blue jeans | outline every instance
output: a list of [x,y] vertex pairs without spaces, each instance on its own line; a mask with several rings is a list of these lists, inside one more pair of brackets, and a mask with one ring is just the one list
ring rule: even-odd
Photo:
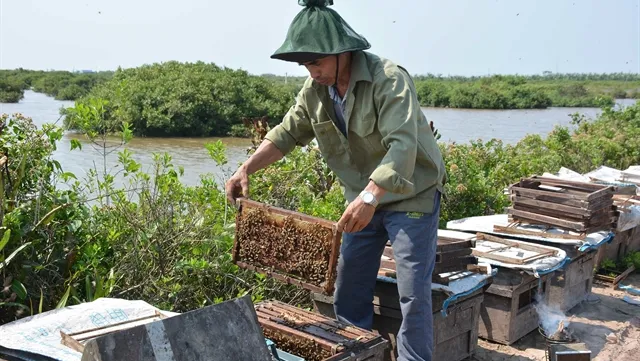
[[397,338],[398,361],[431,361],[434,341],[432,312],[431,279],[435,265],[435,261],[440,203],[440,194],[437,192],[433,214],[424,214],[408,212],[377,211],[368,226],[358,233],[344,233],[339,261],[334,300],[334,309],[338,319],[368,330],[372,330],[373,316],[373,297],[381,257],[387,240],[391,242],[397,269],[397,280],[401,311],[403,318]]

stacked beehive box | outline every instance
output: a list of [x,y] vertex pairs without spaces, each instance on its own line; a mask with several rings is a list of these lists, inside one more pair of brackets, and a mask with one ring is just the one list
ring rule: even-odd
[[617,213],[613,205],[613,187],[602,185],[535,176],[535,177],[525,178],[509,187],[512,206],[507,209],[509,216],[509,221],[548,226],[584,234],[615,228]]
[[[433,281],[442,284],[448,284],[449,282],[472,273],[468,272],[468,265],[477,264],[477,258],[472,255],[472,248],[475,247],[475,236],[471,234],[461,232],[446,230],[438,230],[438,234],[436,254],[436,262],[433,274]],[[396,266],[391,244],[388,242],[383,253],[379,275],[386,276],[395,277]]]

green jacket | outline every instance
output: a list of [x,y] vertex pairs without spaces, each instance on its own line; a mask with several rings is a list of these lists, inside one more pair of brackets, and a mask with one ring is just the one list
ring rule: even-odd
[[345,120],[348,138],[343,135],[335,124],[334,108],[327,87],[319,84],[309,77],[297,97],[296,104],[291,107],[281,123],[268,132],[265,138],[272,142],[286,155],[297,145],[302,146],[307,145],[315,138],[323,158],[341,182],[346,200],[351,203],[371,180],[388,192],[380,200],[379,209],[407,212],[432,213],[436,189],[442,193],[446,177],[443,159],[426,118],[421,109],[411,77],[404,69],[387,60],[365,51],[355,51],[353,55],[350,82],[346,95]]

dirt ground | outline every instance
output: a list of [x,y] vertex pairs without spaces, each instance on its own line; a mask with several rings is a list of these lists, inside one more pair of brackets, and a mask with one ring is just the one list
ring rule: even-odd
[[[623,297],[628,294],[619,290],[613,290],[606,286],[594,283],[592,293],[587,300],[567,312],[568,317],[573,317],[569,327],[579,342],[585,343],[591,352],[591,358],[595,361],[640,361],[640,306],[633,305],[623,301]],[[481,361],[545,361],[545,340],[536,330],[510,346],[502,345],[480,339],[477,350],[472,360]],[[640,288],[640,273],[633,274],[622,282],[636,288]]]

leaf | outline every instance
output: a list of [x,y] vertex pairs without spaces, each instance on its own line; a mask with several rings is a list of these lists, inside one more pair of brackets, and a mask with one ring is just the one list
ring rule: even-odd
[[16,256],[20,251],[26,247],[31,244],[31,242],[27,242],[14,251],[2,262],[0,262],[0,271],[6,264],[7,266],[12,259],[12,258]]
[[102,277],[96,274],[96,279],[95,296],[94,294],[95,300],[104,296],[104,291]]
[[71,291],[71,285],[69,285],[65,293],[58,303],[55,308],[58,309],[65,307],[68,301]]
[[65,172],[61,174],[61,177],[66,181],[70,180],[68,179],[73,179],[77,180],[77,178],[74,173],[70,172]]
[[41,226],[46,225],[51,222],[54,216],[57,211],[70,205],[71,204],[66,204],[60,205],[54,208],[50,211],[33,227],[32,231],[40,227]]
[[44,300],[43,295],[43,291],[41,287],[40,289],[40,299],[38,312],[39,314],[43,312],[43,302]]
[[7,245],[10,238],[11,232],[11,230],[10,229],[6,229],[6,227],[1,227],[5,229],[5,231],[0,242],[0,251],[2,251],[6,245]]
[[15,278],[12,282],[11,286],[11,290],[16,293],[16,294],[20,300],[25,300],[27,297],[27,291],[25,287],[21,282],[16,279]]
[[87,301],[89,302],[93,301],[92,285],[91,284],[90,276],[87,274],[85,278],[85,296]]
[[80,149],[80,150],[82,149],[82,145],[80,141],[76,139],[72,139],[70,142],[71,144],[71,150]]

